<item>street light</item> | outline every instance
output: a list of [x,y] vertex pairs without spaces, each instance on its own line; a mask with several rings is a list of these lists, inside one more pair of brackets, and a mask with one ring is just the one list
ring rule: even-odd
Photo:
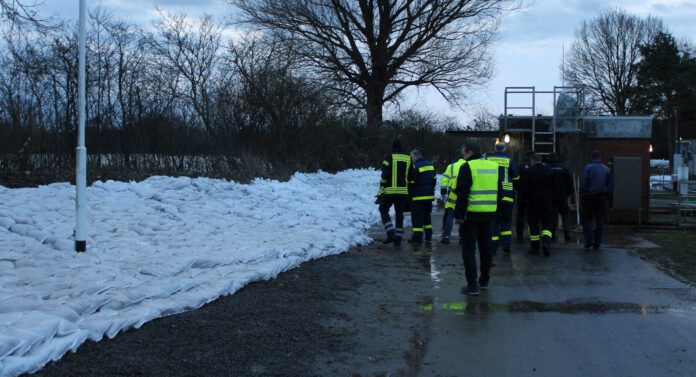
[[78,90],[79,94],[78,105],[79,122],[78,129],[78,144],[76,148],[76,217],[75,240],[75,252],[86,252],[86,225],[87,221],[86,206],[86,174],[87,152],[85,144],[85,119],[86,99],[85,93],[86,89],[85,76],[86,67],[85,46],[85,31],[86,9],[85,0],[79,0],[79,61]]
[[510,143],[510,136],[509,134],[505,134],[504,137],[504,139],[503,139],[506,144]]

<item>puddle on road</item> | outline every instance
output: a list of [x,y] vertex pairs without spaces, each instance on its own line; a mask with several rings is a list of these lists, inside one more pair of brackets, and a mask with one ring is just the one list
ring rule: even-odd
[[626,303],[606,302],[583,302],[569,301],[557,303],[548,303],[529,301],[514,301],[509,304],[510,312],[519,312],[523,313],[540,312],[553,312],[569,314],[581,314],[585,313],[598,314],[621,313],[632,313],[645,315],[663,313],[667,306],[659,306],[647,304]]
[[435,254],[431,250],[419,248],[417,248],[410,253],[415,257],[415,260],[422,264],[425,271],[429,273],[432,281],[437,284],[441,282],[442,280],[440,276],[441,272],[437,266],[436,261]]
[[604,314],[627,313],[646,315],[665,313],[669,306],[660,306],[647,304],[605,302],[588,302],[570,301],[555,303],[549,303],[530,301],[513,301],[506,304],[491,303],[474,299],[467,302],[457,302],[438,304],[434,304],[431,302],[422,302],[418,303],[418,307],[425,312],[433,312],[433,309],[447,311],[456,314],[468,314],[498,312],[521,313],[539,313],[550,312],[566,314]]

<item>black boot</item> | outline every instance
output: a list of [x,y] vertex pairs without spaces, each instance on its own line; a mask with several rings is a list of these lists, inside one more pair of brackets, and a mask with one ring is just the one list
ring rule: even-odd
[[386,244],[391,243],[395,241],[395,235],[393,230],[391,230],[387,232],[387,238],[381,243]]
[[420,234],[416,235],[415,233],[409,240],[408,238],[408,243],[414,244],[418,244],[423,243],[422,235]]

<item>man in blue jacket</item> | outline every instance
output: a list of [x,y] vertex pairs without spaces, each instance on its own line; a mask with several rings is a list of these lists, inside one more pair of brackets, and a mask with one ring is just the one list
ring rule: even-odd
[[412,225],[413,234],[411,239],[409,239],[409,243],[420,243],[424,241],[432,241],[432,224],[431,219],[432,203],[435,198],[436,175],[433,164],[422,156],[422,152],[418,147],[410,152],[413,164],[412,180],[410,186]]
[[613,184],[610,170],[606,165],[601,162],[601,155],[599,151],[595,150],[591,152],[591,162],[584,167],[580,181],[581,211],[581,220],[585,241],[585,248],[592,247],[595,251],[600,248],[604,224],[607,218],[609,203],[609,197],[611,193]]

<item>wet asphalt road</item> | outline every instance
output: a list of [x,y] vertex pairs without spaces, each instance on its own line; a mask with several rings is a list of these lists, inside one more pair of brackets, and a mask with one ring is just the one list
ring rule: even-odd
[[[438,244],[416,247],[404,243],[401,248],[376,244],[352,249],[347,253],[306,263],[272,281],[253,283],[231,296],[220,299],[197,310],[152,321],[140,328],[97,343],[88,343],[38,372],[38,376],[218,376],[682,376],[696,376],[696,289],[673,279],[625,249],[642,246],[640,240],[618,229],[601,252],[580,249],[575,242],[553,244],[551,258],[526,255],[527,245],[514,244],[512,257],[497,255],[490,290],[479,297],[467,297],[458,292],[464,280],[459,246]],[[434,217],[436,230],[442,217],[438,211]],[[378,227],[373,228],[376,240],[382,237]]]

